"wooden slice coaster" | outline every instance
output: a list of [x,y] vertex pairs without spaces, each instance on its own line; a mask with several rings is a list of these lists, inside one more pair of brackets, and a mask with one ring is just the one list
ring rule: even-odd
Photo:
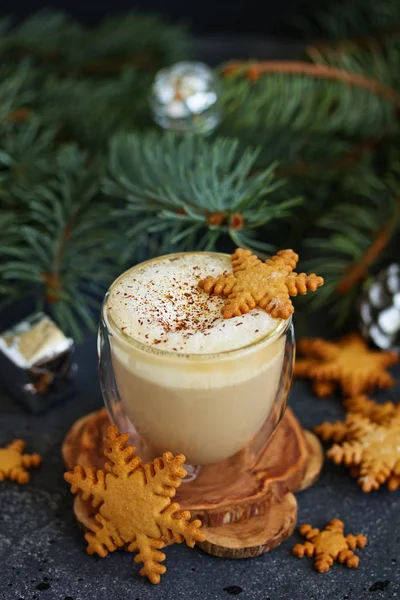
[[[190,510],[193,517],[201,518],[206,531],[207,539],[201,546],[204,550],[216,555],[236,557],[254,556],[267,551],[288,537],[295,526],[296,514],[296,501],[291,492],[305,489],[317,480],[323,461],[323,452],[318,439],[310,432],[304,431],[291,410],[287,409],[283,419],[270,439],[253,459],[250,449],[246,448],[232,457],[218,464],[203,467],[195,480],[183,483],[177,492],[176,499],[183,509]],[[74,424],[65,439],[62,450],[64,461],[69,470],[76,465],[91,466],[97,469],[103,468],[105,460],[103,453],[103,438],[110,423],[105,408],[81,418]],[[77,496],[74,503],[74,509],[77,520],[85,527],[90,524],[94,511],[90,503]],[[240,552],[239,539],[242,545]]]
[[319,440],[315,434],[308,430],[303,430],[308,450],[308,460],[307,467],[300,485],[294,491],[298,492],[306,489],[312,486],[317,481],[323,465],[324,459],[324,454],[322,446]]
[[103,468],[105,462],[105,458],[103,452],[103,437],[105,436],[110,423],[106,409],[104,408],[84,416],[75,422],[66,436],[62,445],[62,457],[67,469],[71,470],[77,465],[99,469]]
[[297,520],[297,502],[295,496],[291,493],[287,493],[279,503],[271,503],[263,516],[256,516],[240,522],[213,527],[202,527],[207,539],[197,545],[208,553],[218,557],[239,558],[248,558],[258,556],[271,550],[279,545],[293,533]]
[[206,526],[217,526],[250,518],[254,516],[265,514],[266,507],[271,503],[278,502],[290,491],[297,490],[302,484],[310,458],[307,443],[301,426],[291,410],[287,409],[284,417],[271,438],[254,461],[249,460],[248,453],[246,448],[229,459],[215,465],[203,467],[195,480],[180,487],[177,492],[177,501],[194,516],[201,519]]

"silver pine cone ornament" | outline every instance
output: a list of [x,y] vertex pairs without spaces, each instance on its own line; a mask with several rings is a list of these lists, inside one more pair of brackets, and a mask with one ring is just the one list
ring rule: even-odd
[[400,350],[400,264],[393,264],[389,266],[378,273],[375,277],[371,277],[367,282],[363,290],[360,305],[361,332],[365,339],[372,341],[375,345],[382,349]]

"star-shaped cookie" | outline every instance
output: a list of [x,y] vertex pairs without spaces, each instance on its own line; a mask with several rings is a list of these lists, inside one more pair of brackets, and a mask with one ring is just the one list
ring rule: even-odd
[[359,557],[355,555],[353,551],[358,547],[363,548],[367,542],[367,538],[362,534],[355,535],[349,534],[344,537],[344,523],[338,519],[333,519],[327,525],[325,529],[321,531],[316,528],[312,528],[311,524],[305,524],[300,527],[300,533],[308,540],[303,544],[296,544],[293,549],[293,554],[301,559],[305,555],[309,557],[315,556],[315,560],[314,567],[320,572],[328,572],[336,559],[341,563],[345,563],[347,567],[352,568],[358,567],[359,563]]
[[400,356],[395,352],[371,351],[360,335],[354,333],[344,337],[337,342],[331,342],[318,338],[300,340],[297,344],[297,349],[305,358],[297,359],[294,368],[294,375],[300,378],[308,378],[314,380],[314,393],[319,397],[324,397],[332,394],[338,385],[346,396],[353,396],[372,391],[376,388],[391,388],[395,382],[393,378],[386,369],[398,362]]
[[40,465],[41,461],[41,457],[37,454],[23,454],[25,447],[25,441],[18,439],[12,442],[5,448],[0,448],[0,482],[7,478],[23,485],[29,481],[29,474],[27,470],[30,467],[36,467]]
[[330,440],[336,442],[327,452],[327,456],[337,464],[343,463],[350,468],[352,475],[357,477],[363,492],[369,492],[377,489],[386,482],[389,490],[393,491],[398,488],[400,476],[400,404],[387,403],[383,405],[379,405],[369,400],[362,407],[359,398],[352,406],[363,413],[347,413],[345,420],[332,423],[324,423],[315,428],[315,432],[325,441]]
[[141,459],[135,455],[135,446],[126,445],[129,435],[119,433],[115,426],[110,426],[106,437],[104,453],[108,460],[103,471],[77,466],[73,471],[65,473],[64,477],[71,485],[71,492],[81,492],[83,500],[92,499],[92,506],[97,509],[95,520],[85,538],[88,543],[87,550],[89,554],[95,553],[102,557],[122,547],[131,552],[138,553],[133,561],[145,564],[140,572],[153,583],[159,583],[161,574],[165,573],[166,567],[160,564],[166,557],[160,550],[166,545],[173,542],[180,543],[185,541],[188,546],[193,547],[197,541],[204,541],[205,537],[200,530],[201,520],[190,521],[190,511],[180,511],[180,504],[170,502],[186,473],[183,465],[185,458],[182,454],[174,456],[169,452],[149,463],[143,465]]
[[238,248],[231,257],[233,273],[225,273],[216,278],[208,276],[198,284],[206,292],[227,297],[221,312],[224,318],[239,316],[258,306],[275,318],[286,319],[292,314],[294,310],[290,297],[316,290],[319,286],[323,285],[323,278],[313,274],[297,273],[293,272],[300,257],[292,250],[281,250],[275,256],[263,262],[248,250]]

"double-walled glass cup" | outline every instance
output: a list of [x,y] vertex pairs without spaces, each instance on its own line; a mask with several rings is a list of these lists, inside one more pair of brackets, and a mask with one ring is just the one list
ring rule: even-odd
[[[193,474],[197,467],[222,462],[242,451],[240,465],[254,463],[284,414],[292,376],[294,337],[291,319],[278,321],[275,329],[257,341],[229,351],[206,354],[186,354],[173,351],[165,351],[142,343],[126,335],[117,327],[107,306],[108,294],[126,273],[119,277],[107,293],[103,304],[98,337],[99,369],[102,394],[111,420],[120,430],[129,432],[139,454],[145,460],[150,460],[168,450],[175,454],[183,452]],[[143,263],[130,270],[132,274]],[[151,262],[166,259],[161,256]]]

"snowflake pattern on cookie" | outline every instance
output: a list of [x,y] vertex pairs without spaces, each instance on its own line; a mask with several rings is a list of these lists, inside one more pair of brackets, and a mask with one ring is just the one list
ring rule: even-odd
[[144,565],[140,572],[154,584],[159,583],[161,574],[165,573],[166,567],[160,564],[167,557],[160,551],[166,544],[186,542],[188,546],[193,547],[197,541],[204,541],[205,537],[200,530],[201,520],[190,521],[191,516],[189,511],[180,511],[180,504],[170,502],[186,473],[183,465],[185,458],[182,454],[174,456],[169,452],[149,463],[143,465],[140,458],[135,455],[135,447],[127,444],[129,434],[120,434],[115,426],[110,426],[106,439],[104,453],[108,460],[103,471],[77,466],[73,471],[65,473],[64,477],[71,485],[72,493],[81,492],[83,501],[92,498],[92,506],[98,510],[90,531],[84,536],[88,543],[87,552],[91,554],[95,553],[102,557],[122,547],[131,552],[137,553],[134,561]]
[[249,250],[238,248],[231,257],[233,273],[225,273],[216,278],[208,276],[198,284],[205,292],[227,297],[221,312],[225,319],[243,315],[258,306],[275,318],[286,319],[295,311],[289,296],[305,295],[308,291],[314,291],[323,284],[323,278],[313,274],[297,273],[293,272],[300,257],[292,250],[281,250],[270,259],[263,262]]
[[0,448],[0,482],[7,478],[20,484],[24,484],[28,482],[30,477],[27,469],[31,467],[38,467],[41,462],[41,457],[37,454],[23,454],[25,447],[25,441],[18,439],[12,442],[5,448]]
[[328,571],[336,560],[350,568],[356,568],[359,564],[359,557],[354,554],[354,551],[357,547],[362,548],[367,544],[367,538],[362,534],[355,535],[349,534],[344,536],[344,523],[338,519],[333,519],[327,525],[325,529],[321,531],[317,528],[313,528],[310,524],[305,524],[300,527],[300,533],[308,540],[303,544],[296,544],[293,549],[293,554],[300,558],[305,556],[310,557],[316,556],[314,566],[320,573]]
[[347,405],[362,412],[356,413],[351,412],[346,415],[345,420],[332,423],[324,423],[315,428],[315,432],[325,441],[330,440],[336,442],[327,452],[327,456],[337,464],[343,463],[350,468],[352,475],[356,477],[363,491],[368,492],[379,489],[385,482],[391,492],[399,488],[400,474],[400,404],[388,403],[380,406],[367,398],[363,401],[358,398],[355,402],[348,401]]

